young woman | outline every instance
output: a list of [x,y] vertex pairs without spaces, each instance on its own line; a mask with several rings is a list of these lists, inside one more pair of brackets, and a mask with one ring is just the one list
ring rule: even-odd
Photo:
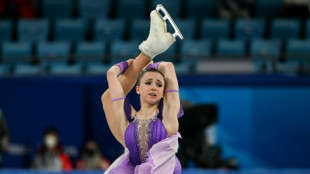
[[[138,173],[154,173],[177,174],[181,173],[181,166],[175,155],[178,147],[178,139],[180,136],[178,132],[178,118],[184,114],[180,104],[178,89],[178,83],[173,64],[170,62],[159,62],[154,64],[150,64],[151,60],[157,55],[167,50],[175,41],[172,35],[166,31],[166,27],[165,22],[161,19],[159,15],[155,10],[151,12],[151,27],[149,37],[139,47],[141,54],[135,59],[130,59],[113,66],[107,71],[107,76],[109,88],[102,96],[102,100],[103,106],[109,126],[114,136],[125,147],[125,153],[114,162],[106,172],[110,174],[115,173],[119,174]],[[137,82],[135,89],[140,98],[141,109],[137,111],[131,106],[129,100],[125,97],[134,86]]]

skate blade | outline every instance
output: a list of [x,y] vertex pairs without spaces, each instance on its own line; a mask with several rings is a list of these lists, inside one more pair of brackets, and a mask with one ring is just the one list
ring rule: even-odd
[[168,20],[173,27],[175,31],[175,33],[173,35],[174,38],[179,37],[182,41],[184,38],[182,34],[177,26],[173,20],[170,15],[167,11],[163,6],[162,4],[158,4],[156,8],[156,10],[159,14],[160,9],[164,14],[165,16],[163,18],[164,21]]

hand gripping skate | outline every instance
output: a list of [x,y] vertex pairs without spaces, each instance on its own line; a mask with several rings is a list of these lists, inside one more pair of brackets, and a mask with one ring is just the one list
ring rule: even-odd
[[156,10],[159,14],[159,11],[162,11],[164,13],[164,17],[163,17],[160,15],[163,21],[164,21],[168,20],[173,27],[175,31],[175,33],[173,35],[174,38],[179,37],[182,41],[184,37],[183,36],[179,29],[173,20],[170,15],[167,11],[163,6],[162,4],[158,4],[156,8]]

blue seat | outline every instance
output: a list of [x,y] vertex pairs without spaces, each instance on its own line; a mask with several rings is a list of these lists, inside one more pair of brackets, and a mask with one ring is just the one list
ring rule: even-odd
[[[197,23],[195,19],[174,19],[174,20],[182,34],[185,39],[194,39],[196,32]],[[173,34],[174,33],[174,29],[173,29],[172,25],[168,24],[167,25],[167,31]]]
[[113,0],[79,0],[78,3],[78,9],[80,18],[85,19],[90,19],[103,18],[107,18],[109,14],[109,10],[111,9],[111,1]]
[[176,58],[177,50],[177,44],[174,44],[170,46],[168,50],[167,49],[164,53],[157,55],[159,56],[156,56],[155,60],[158,61],[163,61],[176,62],[177,60],[176,61],[177,57]]
[[245,19],[237,19],[235,23],[234,31],[234,35],[235,39],[245,39],[245,40],[257,38],[263,38],[264,36],[265,27],[265,23],[264,19],[251,19],[253,20]]
[[0,43],[3,42],[7,41],[11,41],[12,37],[13,26],[12,21],[8,20],[1,20],[0,23]]
[[28,64],[32,62],[32,55],[33,51],[32,44],[28,42],[19,42],[15,43],[11,42],[7,42],[3,43],[1,51],[2,53],[2,62],[5,63],[11,64],[14,63],[23,63]]
[[310,52],[310,40],[305,40],[291,39],[293,40],[288,40],[285,47],[286,51],[286,61],[287,63],[296,64],[296,63],[305,71],[309,70]]
[[216,0],[189,0],[187,1],[186,2],[186,11],[187,17],[192,18],[207,18],[215,16],[216,8]]
[[110,62],[113,63],[114,63],[126,60],[131,58],[135,58],[139,53],[140,52],[138,48],[140,42],[136,41],[115,41],[111,43],[110,58]]
[[90,64],[86,66],[85,73],[88,74],[93,74],[93,75],[97,74],[99,75],[106,74],[107,72],[111,67],[110,65],[98,64]]
[[200,35],[202,36],[199,38],[204,39],[225,39],[229,38],[230,31],[231,21],[227,19],[206,19],[202,21]]
[[11,65],[7,64],[0,64],[0,76],[5,76],[10,75],[11,71]]
[[114,20],[107,20],[101,19],[95,21],[94,32],[94,40],[96,41],[100,41],[109,42],[115,40],[121,40],[123,37],[125,29],[125,20],[120,19]]
[[283,0],[256,0],[255,9],[255,16],[258,17],[277,17],[281,15],[285,7],[285,4]]
[[225,57],[238,58],[246,56],[246,42],[243,40],[218,40],[216,43],[215,49],[215,53],[217,57]]
[[260,58],[277,59],[281,54],[281,50],[282,42],[279,40],[271,40],[257,39],[253,39],[250,46],[250,54],[252,58],[257,58],[262,59]]
[[20,64],[16,64],[14,68],[14,75],[20,75],[18,76],[22,75],[23,76],[28,75],[26,76],[30,75],[34,75],[45,74],[47,70],[42,67],[37,65],[30,65]]
[[306,28],[305,33],[306,31],[305,36],[307,39],[310,39],[310,19],[306,20],[306,25],[305,30]]
[[82,74],[83,70],[82,72],[82,66],[77,64],[73,65],[63,65],[55,64],[50,66],[49,73],[52,75],[78,75]]
[[174,64],[174,67],[177,74],[187,74],[195,72],[195,62],[182,62]]
[[64,19],[71,18],[72,18],[73,14],[73,4],[74,0],[43,0],[42,3],[42,13],[43,17],[51,19],[64,18]]
[[58,41],[69,41],[73,42],[82,41],[86,38],[86,34],[87,26],[88,22],[82,20],[64,19],[57,19],[54,26],[54,30],[55,40]]
[[117,11],[117,17],[119,18],[128,19],[132,19],[145,18],[146,7],[146,1],[144,0],[118,0]]
[[50,43],[46,42],[39,42],[37,45],[37,57],[41,63],[42,65],[59,64],[67,64],[70,56],[71,47],[70,43],[66,42],[54,42]]
[[141,41],[145,40],[148,36],[150,27],[150,22],[149,20],[137,19],[135,20],[133,20],[130,29],[130,39],[133,40],[137,40]]
[[28,42],[47,41],[49,33],[49,21],[45,19],[34,20],[30,20],[22,19],[18,21],[17,31],[18,41],[27,42]]
[[299,38],[300,33],[301,29],[301,21],[298,19],[274,19],[271,23],[270,36],[271,38],[278,39],[286,39]]
[[75,52],[75,59],[76,63],[89,64],[94,64],[101,63],[103,62],[106,50],[106,44],[103,42],[79,42],[76,47]]
[[282,50],[281,52],[282,42],[279,40],[271,40],[257,39],[253,39],[250,45],[250,55],[253,60],[254,66],[256,70],[256,71],[261,72],[268,71],[266,72],[271,72],[273,71],[272,66],[273,62],[274,62],[281,56]]
[[181,9],[182,5],[182,0],[152,0],[151,9],[156,9],[157,4],[162,4],[169,13],[171,17],[176,18],[180,16]]
[[207,59],[211,54],[211,42],[208,40],[198,40],[200,41],[194,40],[184,40],[184,42],[182,42],[181,47],[180,54],[181,52],[181,62],[190,62],[197,61],[203,59]]

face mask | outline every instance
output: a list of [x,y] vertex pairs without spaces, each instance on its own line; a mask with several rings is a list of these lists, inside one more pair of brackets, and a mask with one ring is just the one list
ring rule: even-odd
[[51,149],[52,148],[56,147],[57,143],[57,140],[55,136],[51,135],[47,135],[45,138],[45,145],[49,148]]
[[93,156],[95,154],[95,150],[91,149],[86,149],[86,154],[89,156]]

